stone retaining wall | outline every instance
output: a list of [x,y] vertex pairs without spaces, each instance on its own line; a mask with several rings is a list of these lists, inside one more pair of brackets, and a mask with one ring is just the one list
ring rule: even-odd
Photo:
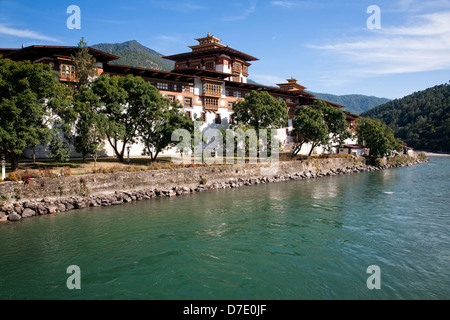
[[[6,196],[12,200],[0,202],[0,221],[17,221],[23,218],[40,215],[49,214],[90,207],[117,205],[133,201],[148,199],[156,197],[179,196],[188,193],[202,192],[212,189],[232,188],[256,184],[316,178],[324,176],[328,176],[386,169],[405,165],[385,165],[381,167],[375,167],[358,164],[355,159],[336,158],[332,159],[313,159],[301,161],[292,161],[280,162],[277,173],[270,175],[261,175],[261,169],[268,166],[247,164],[239,165],[195,167],[166,170],[157,170],[134,172],[124,172],[108,174],[94,174],[53,178],[44,178],[32,179],[28,185],[21,182],[5,182],[0,184],[0,196]],[[414,161],[408,165],[421,163],[421,161]]]

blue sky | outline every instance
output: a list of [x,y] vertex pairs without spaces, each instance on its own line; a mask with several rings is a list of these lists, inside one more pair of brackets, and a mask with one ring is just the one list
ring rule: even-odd
[[[0,47],[17,47],[37,44],[54,45],[76,45],[83,35],[89,45],[100,43],[114,43],[135,40],[165,55],[191,51],[187,46],[197,44],[194,38],[203,37],[209,32],[222,40],[224,44],[259,58],[249,69],[251,79],[266,85],[274,85],[294,76],[310,91],[337,94],[363,94],[394,99],[450,80],[450,0],[369,0],[324,0],[244,0],[240,1],[192,0],[130,0],[126,1],[104,0],[87,1],[81,0],[0,0]],[[66,22],[70,15],[66,11],[71,4],[81,8],[81,30],[68,30]],[[381,29],[369,29],[366,21],[372,16],[366,12],[370,5],[377,5],[381,11]]]

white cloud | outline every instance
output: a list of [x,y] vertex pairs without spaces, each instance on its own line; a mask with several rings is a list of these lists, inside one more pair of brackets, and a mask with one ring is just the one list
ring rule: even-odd
[[414,13],[424,12],[427,10],[444,10],[450,8],[450,0],[425,0],[427,1],[419,0],[398,0],[395,4],[395,9],[390,11],[405,12],[416,12]]
[[16,37],[23,38],[38,40],[42,40],[54,42],[59,42],[59,40],[55,39],[55,38],[40,34],[40,33],[35,31],[23,29],[18,29],[9,27],[3,24],[0,24],[0,34]]
[[407,73],[442,70],[450,69],[450,11],[415,16],[415,25],[409,25],[385,28],[379,31],[372,31],[364,38],[360,38],[344,42],[339,42],[320,45],[311,45],[308,47],[320,50],[325,54],[344,61],[346,69],[344,73],[362,77],[378,75]]
[[283,0],[284,1],[271,1],[270,4],[281,7],[286,8],[292,8],[298,5],[296,3],[291,1],[287,1]]

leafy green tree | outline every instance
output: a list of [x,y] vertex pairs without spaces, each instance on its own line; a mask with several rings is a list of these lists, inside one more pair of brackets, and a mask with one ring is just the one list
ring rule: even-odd
[[86,88],[74,95],[73,109],[76,115],[74,129],[69,139],[75,148],[76,152],[81,153],[85,163],[88,155],[90,154],[95,156],[97,153],[102,151],[104,146],[105,133],[104,126],[105,128],[106,119],[105,115],[99,111],[101,106],[99,97],[94,94],[92,90]]
[[[242,128],[254,129],[257,135],[257,147],[261,156],[261,152],[267,152],[267,156],[271,156],[272,144],[279,144],[279,140],[272,141],[271,131],[276,129],[283,128],[286,124],[288,119],[287,108],[286,104],[283,100],[279,100],[272,96],[267,91],[252,91],[245,99],[234,104],[233,109],[233,118],[236,123],[236,126]],[[260,129],[267,129],[267,140],[264,145],[260,136]]]
[[61,114],[69,103],[67,98],[70,94],[68,88],[58,82],[58,74],[53,71],[50,66],[41,64],[33,64],[29,62],[17,62],[0,58],[0,152],[4,154],[10,159],[12,172],[19,168],[19,161],[24,149],[28,147],[33,148],[42,143],[48,142],[51,132],[51,127],[56,121],[56,115]]
[[349,132],[345,114],[342,110],[335,108],[323,101],[319,100],[315,100],[314,103],[313,108],[321,111],[323,116],[324,121],[328,128],[328,133],[330,138],[329,142],[331,146],[335,143],[337,147],[342,147],[345,140],[351,137],[351,133]]
[[86,42],[85,42],[83,37],[78,44],[79,50],[75,54],[71,56],[71,61],[75,69],[76,85],[76,90],[81,91],[89,85],[91,78],[97,74],[97,63],[95,58],[89,53],[89,49]]
[[75,148],[76,152],[81,153],[84,163],[89,154],[95,155],[102,150],[105,136],[104,125],[104,115],[98,112],[101,106],[99,97],[92,91],[91,84],[91,80],[97,73],[97,64],[95,59],[90,53],[83,37],[78,44],[79,49],[75,54],[71,56],[71,61],[75,69],[75,84],[73,88],[73,107],[63,115],[64,122],[62,127],[66,137]]
[[308,107],[303,107],[297,110],[293,123],[294,130],[292,134],[295,138],[295,142],[293,152],[293,156],[295,156],[300,152],[303,145],[307,143],[311,143],[312,147],[309,153],[310,156],[315,147],[322,144],[327,144],[329,139],[328,134],[328,128],[324,121],[321,110]]
[[288,118],[286,103],[275,98],[265,91],[260,92],[252,91],[245,99],[244,101],[239,101],[233,105],[233,119],[238,125],[249,126],[254,128],[258,133],[260,129],[277,129],[285,126]]
[[152,161],[155,161],[160,153],[167,148],[173,147],[179,143],[172,140],[172,133],[178,129],[184,129],[190,132],[194,132],[194,123],[178,105],[174,104],[170,105],[170,100],[163,98],[161,95],[156,97],[152,108],[147,108],[143,114],[138,129],[140,140],[145,145],[144,153],[150,155]]
[[62,136],[58,133],[60,132],[52,132],[51,138],[49,146],[50,153],[47,157],[53,158],[55,162],[60,163],[66,162],[70,157],[71,150],[70,149],[68,145],[64,142]]
[[127,144],[132,144],[138,142],[138,129],[142,118],[147,116],[151,110],[157,110],[158,103],[161,101],[161,96],[156,88],[141,78],[130,75],[125,77],[102,75],[93,82],[92,86],[93,92],[99,96],[102,104],[100,112],[104,114],[106,120],[104,126],[105,133],[108,141],[113,149],[115,154],[120,161],[124,163],[124,155]]
[[[258,153],[258,149],[259,143],[258,138],[258,134],[253,127],[249,126],[243,126],[241,125],[236,127],[232,130],[220,129],[222,135],[224,140],[223,149],[223,153],[226,157],[228,148],[231,155],[231,150],[233,150],[233,156],[236,155],[238,161],[245,161],[246,156],[247,158],[257,157]],[[267,136],[270,138],[270,131]],[[229,139],[227,141],[227,134]],[[234,164],[234,157],[233,162]]]
[[366,118],[360,117],[357,122],[356,129],[358,140],[364,145],[370,148],[370,153],[369,157],[372,162],[379,158],[382,158],[390,154],[395,149],[398,144],[398,142],[394,135],[393,130],[385,125],[382,121]]

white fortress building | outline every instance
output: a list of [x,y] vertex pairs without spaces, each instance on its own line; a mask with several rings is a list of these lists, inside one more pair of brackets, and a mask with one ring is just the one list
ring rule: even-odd
[[[234,49],[221,43],[221,40],[209,34],[205,37],[196,39],[199,44],[190,46],[191,52],[184,53],[163,57],[175,62],[174,70],[170,72],[113,64],[109,64],[120,57],[91,48],[88,50],[97,60],[97,75],[105,74],[125,76],[130,74],[141,77],[156,87],[160,93],[169,99],[183,105],[185,111],[193,119],[202,118],[204,122],[202,129],[213,128],[228,128],[232,120],[234,102],[242,100],[254,90],[267,92],[276,98],[285,101],[289,118],[285,128],[279,129],[277,138],[282,142],[285,151],[290,151],[293,141],[290,134],[293,129],[292,122],[297,108],[311,105],[316,98],[311,94],[305,91],[305,87],[297,83],[296,79],[291,78],[275,87],[252,84],[248,83],[249,71],[252,62],[259,60],[254,57]],[[45,46],[30,46],[19,49],[0,49],[0,53],[3,57],[17,61],[28,60],[34,63],[41,63],[49,65],[60,74],[60,82],[75,82],[75,72],[70,57],[79,47]],[[47,146],[41,146],[31,150],[27,150],[23,156],[31,158],[34,152],[35,158],[44,158],[49,154]],[[354,134],[354,127],[357,116],[344,111],[346,113],[349,130]],[[130,156],[142,156],[143,146],[137,144],[130,147]],[[104,156],[112,156],[115,154],[106,142]],[[299,154],[308,154],[311,146],[305,145]],[[314,153],[318,154],[327,152],[324,147],[317,147]],[[356,141],[350,139],[345,142],[349,145],[355,145]],[[343,106],[326,102],[336,108],[346,108]],[[73,157],[80,156],[73,152]]]

